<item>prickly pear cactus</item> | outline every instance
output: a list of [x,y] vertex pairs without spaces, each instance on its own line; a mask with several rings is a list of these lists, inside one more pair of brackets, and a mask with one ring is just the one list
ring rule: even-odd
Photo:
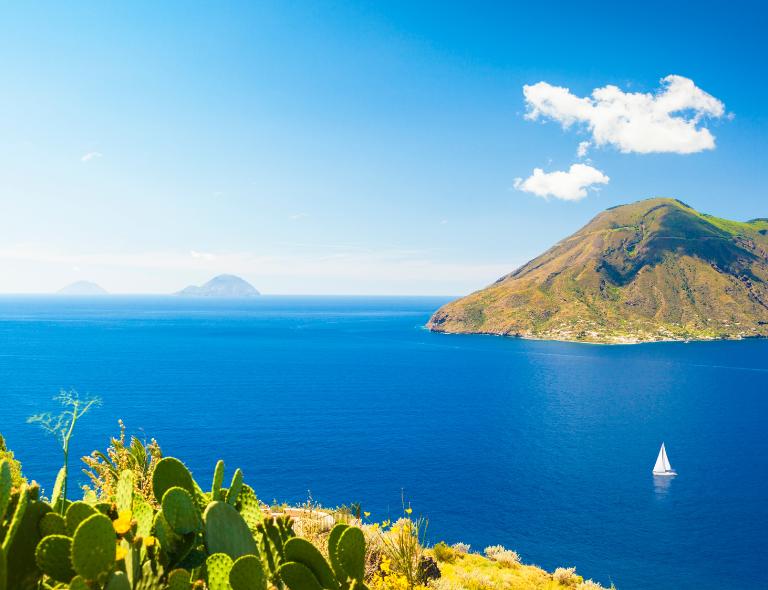
[[86,580],[81,576],[75,576],[70,582],[69,586],[69,590],[91,590],[91,588]]
[[41,573],[35,560],[35,550],[41,539],[39,528],[40,521],[44,515],[52,510],[48,504],[37,499],[39,487],[35,484],[29,486],[23,485],[18,493],[19,497],[15,509],[11,524],[6,533],[3,546],[7,566],[6,581],[8,590],[30,590],[37,589]]
[[225,466],[224,461],[219,460],[216,465],[214,472],[210,497],[211,501],[215,501],[220,499],[220,494],[223,482]]
[[113,573],[110,578],[104,590],[132,590],[131,585],[125,573],[119,571]]
[[305,539],[295,537],[288,540],[285,544],[284,550],[286,562],[294,562],[302,564],[310,570],[322,588],[334,588],[338,586],[333,571],[319,550],[311,543]]
[[10,502],[12,486],[12,477],[9,460],[5,459],[0,462],[0,522],[4,520],[5,513]]
[[175,458],[171,457],[165,457],[158,462],[153,473],[152,484],[154,496],[158,503],[161,503],[164,495],[171,487],[180,487],[186,490],[194,497],[196,494],[197,487],[190,472],[182,462]]
[[230,486],[227,492],[226,498],[226,502],[234,506],[236,503],[242,487],[243,483],[243,475],[242,470],[238,468],[235,472]]
[[362,530],[356,527],[349,527],[344,530],[339,538],[335,553],[339,562],[340,567],[346,574],[346,578],[362,583],[364,575],[365,565],[365,539]]
[[233,564],[232,559],[227,555],[223,553],[214,553],[207,558],[206,563],[206,579],[209,590],[232,590],[229,581],[229,577]]
[[3,550],[0,546],[0,590],[7,590],[7,561]]
[[229,580],[232,590],[266,590],[267,580],[261,562],[258,557],[251,555],[246,555],[237,559],[232,566],[229,576]]
[[224,553],[234,560],[244,555],[258,555],[257,545],[246,523],[236,509],[226,502],[216,501],[209,504],[204,514],[205,532],[205,542],[209,554]]
[[68,535],[72,536],[81,522],[97,512],[95,508],[81,501],[77,501],[70,504],[65,513],[65,520],[67,532]]
[[291,590],[323,590],[323,588],[309,569],[301,563],[293,562],[285,562],[279,569],[279,576],[287,587]]
[[115,497],[115,502],[118,512],[128,511],[132,510],[133,506],[134,474],[129,470],[125,470],[121,472],[116,488]]
[[112,523],[109,518],[101,514],[93,514],[80,523],[74,534],[71,554],[72,562],[75,572],[87,580],[95,580],[113,570],[116,559],[116,537]]
[[52,511],[44,515],[41,519],[39,525],[39,530],[42,537],[45,537],[49,535],[63,535],[67,534],[66,524],[64,518],[59,514]]
[[168,574],[167,590],[189,590],[191,585],[190,576],[190,572],[184,569],[175,569]]
[[37,547],[35,553],[35,558],[39,568],[47,575],[59,582],[68,583],[75,575],[70,558],[72,543],[72,539],[64,535],[55,534],[44,537]]
[[162,501],[162,508],[164,517],[175,533],[182,535],[196,532],[200,530],[202,525],[202,521],[200,513],[190,493],[183,488],[179,487],[172,487],[165,492]]
[[253,489],[246,484],[243,484],[238,499],[236,507],[245,521],[251,531],[255,533],[257,525],[263,520],[263,515],[261,510],[260,503]]

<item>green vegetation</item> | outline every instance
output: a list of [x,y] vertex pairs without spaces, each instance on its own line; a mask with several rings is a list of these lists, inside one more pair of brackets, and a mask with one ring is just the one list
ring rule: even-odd
[[[304,507],[268,506],[260,502],[238,468],[225,488],[225,464],[219,460],[212,472],[210,486],[202,487],[180,459],[164,457],[157,442],[126,441],[123,423],[106,453],[96,451],[83,459],[91,483],[83,488],[83,500],[71,501],[60,491],[66,489],[67,470],[62,467],[51,499],[43,498],[39,485],[23,478],[19,464],[0,438],[0,590],[452,590],[544,588],[601,588],[562,568],[552,575],[534,566],[521,565],[517,553],[498,546],[486,548],[486,557],[468,552],[468,546],[439,544],[430,550],[425,543],[426,520],[412,517],[412,509],[403,502],[403,517],[395,522],[371,523],[359,507],[321,510],[310,501]],[[61,435],[65,458],[76,420],[92,405],[68,402],[77,397],[69,393],[65,418],[41,418],[47,429]]]
[[612,208],[595,217],[589,224],[536,258],[486,288],[441,307],[427,324],[434,331],[456,333],[483,333],[545,339],[614,343],[626,343],[667,340],[768,337],[768,222],[764,218],[740,223],[702,214],[678,200],[657,198]]

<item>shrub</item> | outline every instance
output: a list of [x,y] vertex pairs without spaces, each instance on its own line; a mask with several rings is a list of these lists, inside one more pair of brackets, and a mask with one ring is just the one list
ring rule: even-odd
[[555,581],[562,585],[574,585],[577,583],[582,581],[580,577],[575,574],[575,567],[565,568],[561,567],[556,569],[552,575],[554,581]]
[[459,554],[466,554],[470,552],[471,546],[467,544],[459,542],[455,543],[451,546],[454,551]]
[[499,544],[495,546],[490,546],[485,548],[484,552],[487,558],[507,567],[514,567],[520,564],[520,557],[517,552],[507,549]]
[[382,530],[381,535],[383,558],[387,559],[393,573],[405,578],[408,590],[416,588],[421,583],[421,560],[423,556],[423,538],[426,532],[427,521],[421,517],[414,521],[409,518],[402,518],[392,524],[390,530]]
[[590,580],[583,581],[576,586],[576,590],[604,590],[604,587],[590,579]]
[[443,541],[436,543],[432,549],[435,557],[438,561],[452,563],[456,559],[458,551],[452,547],[449,546]]

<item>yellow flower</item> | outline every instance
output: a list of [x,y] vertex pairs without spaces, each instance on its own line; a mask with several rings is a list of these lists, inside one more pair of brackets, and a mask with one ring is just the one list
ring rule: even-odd
[[366,511],[364,512],[363,513],[364,517],[366,518],[370,517],[371,513]]
[[391,524],[391,520],[387,519],[381,523],[382,528],[386,528],[387,527]]
[[411,507],[409,507],[405,509],[405,511],[408,515],[412,514],[412,510],[413,511]]
[[120,512],[117,519],[113,523],[114,530],[119,534],[125,534],[131,529],[132,514],[130,510],[125,510]]
[[116,546],[116,560],[121,560],[125,558],[127,554],[127,549],[123,546],[119,544],[117,545]]
[[149,535],[151,536],[144,537],[143,542],[144,546],[146,547],[150,547],[155,545],[157,540],[156,537]]

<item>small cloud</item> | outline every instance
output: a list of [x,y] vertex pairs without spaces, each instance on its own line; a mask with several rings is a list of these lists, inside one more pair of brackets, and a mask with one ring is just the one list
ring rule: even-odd
[[593,90],[590,96],[580,97],[572,93],[568,88],[555,86],[543,81],[522,87],[528,110],[526,116],[529,120],[550,119],[559,122],[564,129],[581,124],[591,133],[591,143],[597,146],[611,145],[624,153],[671,153],[686,154],[715,149],[715,136],[701,123],[707,118],[719,118],[725,116],[725,105],[718,99],[702,90],[690,79],[677,75],[669,75],[661,80],[661,87],[654,93],[626,92],[614,85],[607,85]]
[[212,253],[202,252],[194,250],[190,250],[190,254],[192,258],[204,260],[209,261],[213,260],[217,257]]
[[577,155],[579,158],[583,158],[587,155],[588,151],[591,146],[591,141],[583,141],[579,143],[577,150]]
[[440,225],[444,225],[448,224],[448,220],[447,219],[443,219],[440,221]]
[[596,190],[595,185],[608,183],[610,178],[602,172],[591,166],[584,164],[573,164],[568,171],[557,171],[546,173],[540,168],[535,168],[531,176],[526,179],[516,178],[514,182],[515,189],[533,194],[543,198],[553,197],[562,200],[577,201],[586,197],[589,189]]
[[289,218],[293,221],[302,220],[300,219],[308,218],[310,214],[304,213],[297,213],[289,216]]
[[93,160],[98,159],[103,157],[103,153],[96,151],[92,151],[84,154],[81,158],[81,162],[87,163]]

